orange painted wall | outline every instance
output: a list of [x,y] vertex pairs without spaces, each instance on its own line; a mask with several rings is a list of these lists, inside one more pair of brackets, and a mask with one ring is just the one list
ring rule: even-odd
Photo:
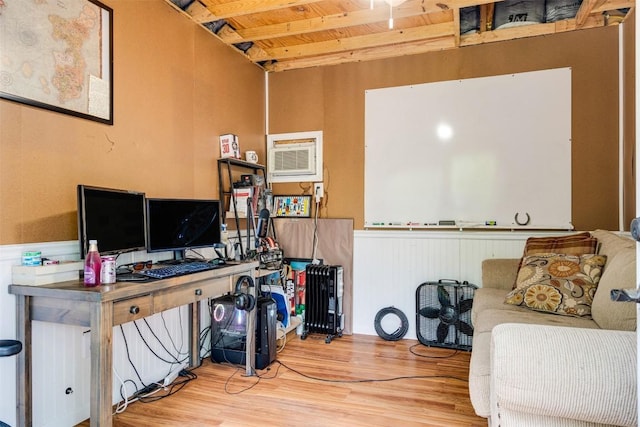
[[[114,9],[114,126],[105,125],[0,99],[0,244],[71,240],[77,239],[75,186],[79,183],[144,191],[151,197],[218,197],[216,160],[219,156],[218,135],[225,133],[239,134],[241,150],[257,150],[260,159],[265,159],[265,86],[264,72],[162,1],[108,0],[104,3]],[[271,133],[323,130],[325,145],[324,163],[326,196],[321,217],[353,218],[356,230],[364,224],[364,93],[366,89],[511,73],[558,67],[573,67],[573,144],[573,222],[577,229],[618,229],[618,26],[608,27],[391,59],[269,74],[269,129]],[[275,194],[310,192],[309,184],[275,184]],[[515,105],[526,101],[515,95],[498,95]]]
[[264,72],[162,1],[108,0],[102,1],[114,10],[114,126],[109,126],[0,99],[0,244],[77,240],[76,209],[76,185],[80,183],[106,187],[144,191],[150,197],[189,197],[218,198],[216,159],[220,156],[218,136],[225,133],[238,134],[242,151],[255,150],[264,158],[265,83]]
[[[618,25],[604,28],[503,42],[392,59],[276,73],[269,76],[269,133],[278,133],[323,130],[325,186],[328,197],[320,212],[321,217],[353,218],[355,229],[362,229],[364,224],[364,91],[370,89],[487,76],[563,67],[572,67],[572,202],[573,224],[578,229],[618,229]],[[274,194],[300,194],[307,189],[308,184],[274,184]],[[516,107],[527,99],[521,94],[498,94],[494,95]],[[540,173],[554,173],[543,169]],[[419,183],[408,184],[419,188]]]

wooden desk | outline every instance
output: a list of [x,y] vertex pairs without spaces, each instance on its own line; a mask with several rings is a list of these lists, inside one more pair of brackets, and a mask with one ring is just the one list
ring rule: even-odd
[[[88,327],[91,329],[91,364],[90,421],[92,426],[112,426],[112,331],[114,326],[138,319],[173,308],[189,304],[189,333],[190,367],[197,367],[201,363],[199,350],[200,316],[200,301],[234,292],[237,279],[244,274],[253,277],[258,262],[251,262],[225,266],[218,269],[144,283],[136,282],[123,282],[91,288],[86,287],[79,281],[71,281],[39,286],[9,285],[9,292],[16,295],[17,338],[23,342],[23,350],[17,357],[17,426],[28,426],[32,425],[32,334],[31,320],[35,320]],[[247,336],[246,361],[246,375],[253,375],[254,341],[252,333]],[[247,331],[254,331],[255,309],[248,317]],[[255,295],[255,287],[249,290]]]

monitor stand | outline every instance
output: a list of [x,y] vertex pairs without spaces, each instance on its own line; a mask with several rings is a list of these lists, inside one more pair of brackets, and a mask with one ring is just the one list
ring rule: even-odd
[[162,264],[171,265],[181,264],[187,262],[188,262],[185,255],[185,250],[183,249],[181,250],[174,250],[173,253],[174,254],[173,259],[167,260],[165,260],[161,262]]
[[138,273],[133,272],[131,273],[124,273],[116,274],[116,281],[124,282],[139,281],[148,281],[151,279],[148,277]]

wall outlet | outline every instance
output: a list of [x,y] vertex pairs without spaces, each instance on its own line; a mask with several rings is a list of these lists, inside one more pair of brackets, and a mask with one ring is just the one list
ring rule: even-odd
[[314,197],[317,203],[321,200],[324,195],[324,186],[322,182],[316,182],[318,183],[314,183]]

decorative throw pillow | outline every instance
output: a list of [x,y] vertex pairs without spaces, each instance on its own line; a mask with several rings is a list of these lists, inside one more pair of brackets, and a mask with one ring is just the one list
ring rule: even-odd
[[524,257],[516,281],[516,288],[506,295],[505,303],[527,307],[533,310],[579,317],[591,317],[591,306],[606,260],[606,256],[593,254],[579,255],[573,255],[548,253]]
[[543,253],[570,254],[575,255],[592,254],[596,253],[597,245],[597,239],[591,236],[590,232],[582,232],[574,234],[561,236],[543,237],[531,237],[527,239],[524,250],[523,257],[536,254]]
[[[588,231],[569,235],[548,237],[532,237],[528,238],[525,245],[524,252],[519,264],[518,269],[523,265],[524,258],[531,255],[549,253],[578,255],[589,254],[593,254],[597,253],[598,240],[592,236]],[[513,283],[512,289],[516,288],[517,283]]]

